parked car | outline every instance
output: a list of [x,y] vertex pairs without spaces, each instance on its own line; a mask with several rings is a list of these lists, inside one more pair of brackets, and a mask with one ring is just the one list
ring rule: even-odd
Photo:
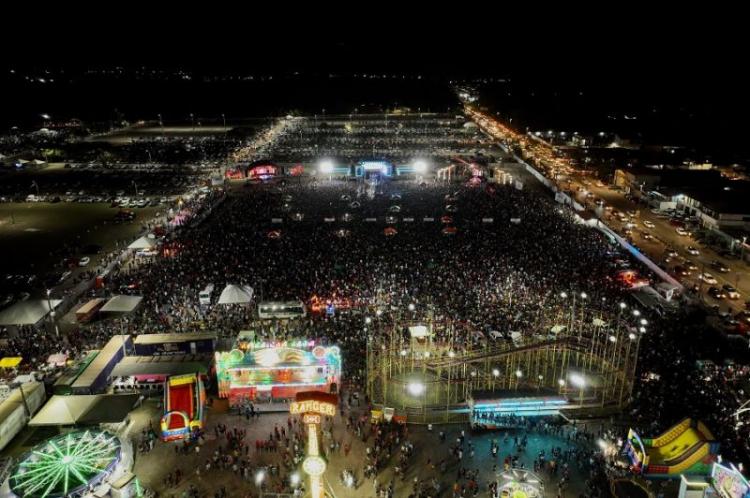
[[722,273],[727,273],[731,270],[719,260],[715,260],[711,262],[711,267]]
[[83,267],[87,266],[90,262],[90,258],[89,256],[85,256],[81,258],[78,263],[78,266]]
[[15,297],[11,294],[7,294],[1,301],[0,299],[0,308],[4,307],[12,303]]
[[691,260],[685,259],[684,262],[684,266],[691,271],[697,271],[698,269],[697,265],[694,264]]
[[683,236],[688,236],[689,234],[689,232],[685,229],[682,227],[677,227],[676,230],[675,230],[678,235]]
[[645,227],[652,229],[655,227],[655,224],[652,222],[648,220],[645,220],[642,222]]
[[713,298],[719,300],[724,299],[726,296],[722,290],[716,287],[713,286],[708,289],[708,295]]
[[700,254],[700,252],[696,247],[692,246],[688,246],[687,249],[686,249],[689,254],[696,256]]
[[686,268],[683,266],[678,265],[673,268],[673,274],[679,277],[686,277],[690,275],[690,271]]
[[716,285],[717,281],[713,275],[709,273],[705,272],[698,276],[699,279],[710,285]]
[[732,286],[728,284],[723,284],[722,289],[728,299],[735,300],[740,298],[740,293]]

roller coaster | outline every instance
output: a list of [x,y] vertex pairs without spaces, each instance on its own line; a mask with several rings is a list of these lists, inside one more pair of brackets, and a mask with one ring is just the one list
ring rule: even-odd
[[[553,400],[556,413],[576,410],[601,411],[622,409],[628,402],[632,392],[641,334],[621,313],[609,313],[605,310],[581,309],[573,311],[551,310],[545,323],[537,323],[520,333],[493,334],[495,338],[455,330],[451,323],[428,320],[420,322],[403,322],[375,331],[367,349],[367,391],[375,406],[392,408],[412,422],[421,423],[465,421],[482,408],[509,415],[520,414],[516,408],[527,400]],[[422,331],[417,337],[409,332],[419,327]],[[477,337],[468,341],[467,336]]]

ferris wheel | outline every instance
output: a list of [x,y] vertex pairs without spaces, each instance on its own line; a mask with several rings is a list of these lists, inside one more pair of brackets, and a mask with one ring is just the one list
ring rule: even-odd
[[10,488],[17,497],[26,498],[62,498],[81,495],[90,485],[97,484],[111,472],[120,460],[121,445],[118,438],[107,432],[95,430],[86,430],[60,435],[39,444],[21,458],[14,468],[9,479]]

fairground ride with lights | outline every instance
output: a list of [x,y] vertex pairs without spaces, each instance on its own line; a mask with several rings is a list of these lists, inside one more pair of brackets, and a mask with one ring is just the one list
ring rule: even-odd
[[164,396],[165,413],[161,419],[162,440],[167,441],[190,438],[203,428],[205,416],[205,390],[199,374],[188,374],[170,377],[165,381]]
[[[619,410],[629,402],[632,391],[640,341],[645,328],[639,314],[625,312],[624,306],[614,312],[588,305],[570,307],[563,303],[556,308],[545,309],[526,330],[504,333],[493,331],[488,334],[460,329],[447,321],[402,322],[390,327],[374,319],[374,332],[367,349],[367,391],[377,410],[392,409],[402,419],[417,423],[468,421],[476,428],[497,428],[510,425],[520,417],[557,415],[571,411],[606,412]],[[471,342],[466,337],[476,337]]]
[[298,392],[314,390],[330,393],[336,393],[341,380],[341,353],[338,346],[326,346],[307,339],[298,339],[282,341],[255,341],[252,334],[240,333],[232,350],[215,354],[216,364],[216,372],[220,397],[229,399],[230,405],[234,406],[247,401],[260,400],[292,400]]

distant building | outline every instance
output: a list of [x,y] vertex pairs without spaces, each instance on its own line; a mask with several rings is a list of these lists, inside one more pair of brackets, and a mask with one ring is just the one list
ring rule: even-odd
[[732,249],[750,238],[750,181],[730,181],[716,169],[706,169],[703,164],[697,168],[682,169],[622,168],[615,171],[615,184],[630,194],[648,201],[651,206],[661,209],[673,209],[696,217],[702,227],[722,237]]
[[644,192],[653,190],[660,184],[662,172],[656,169],[641,167],[616,169],[614,176],[614,184],[629,193],[637,191]]

